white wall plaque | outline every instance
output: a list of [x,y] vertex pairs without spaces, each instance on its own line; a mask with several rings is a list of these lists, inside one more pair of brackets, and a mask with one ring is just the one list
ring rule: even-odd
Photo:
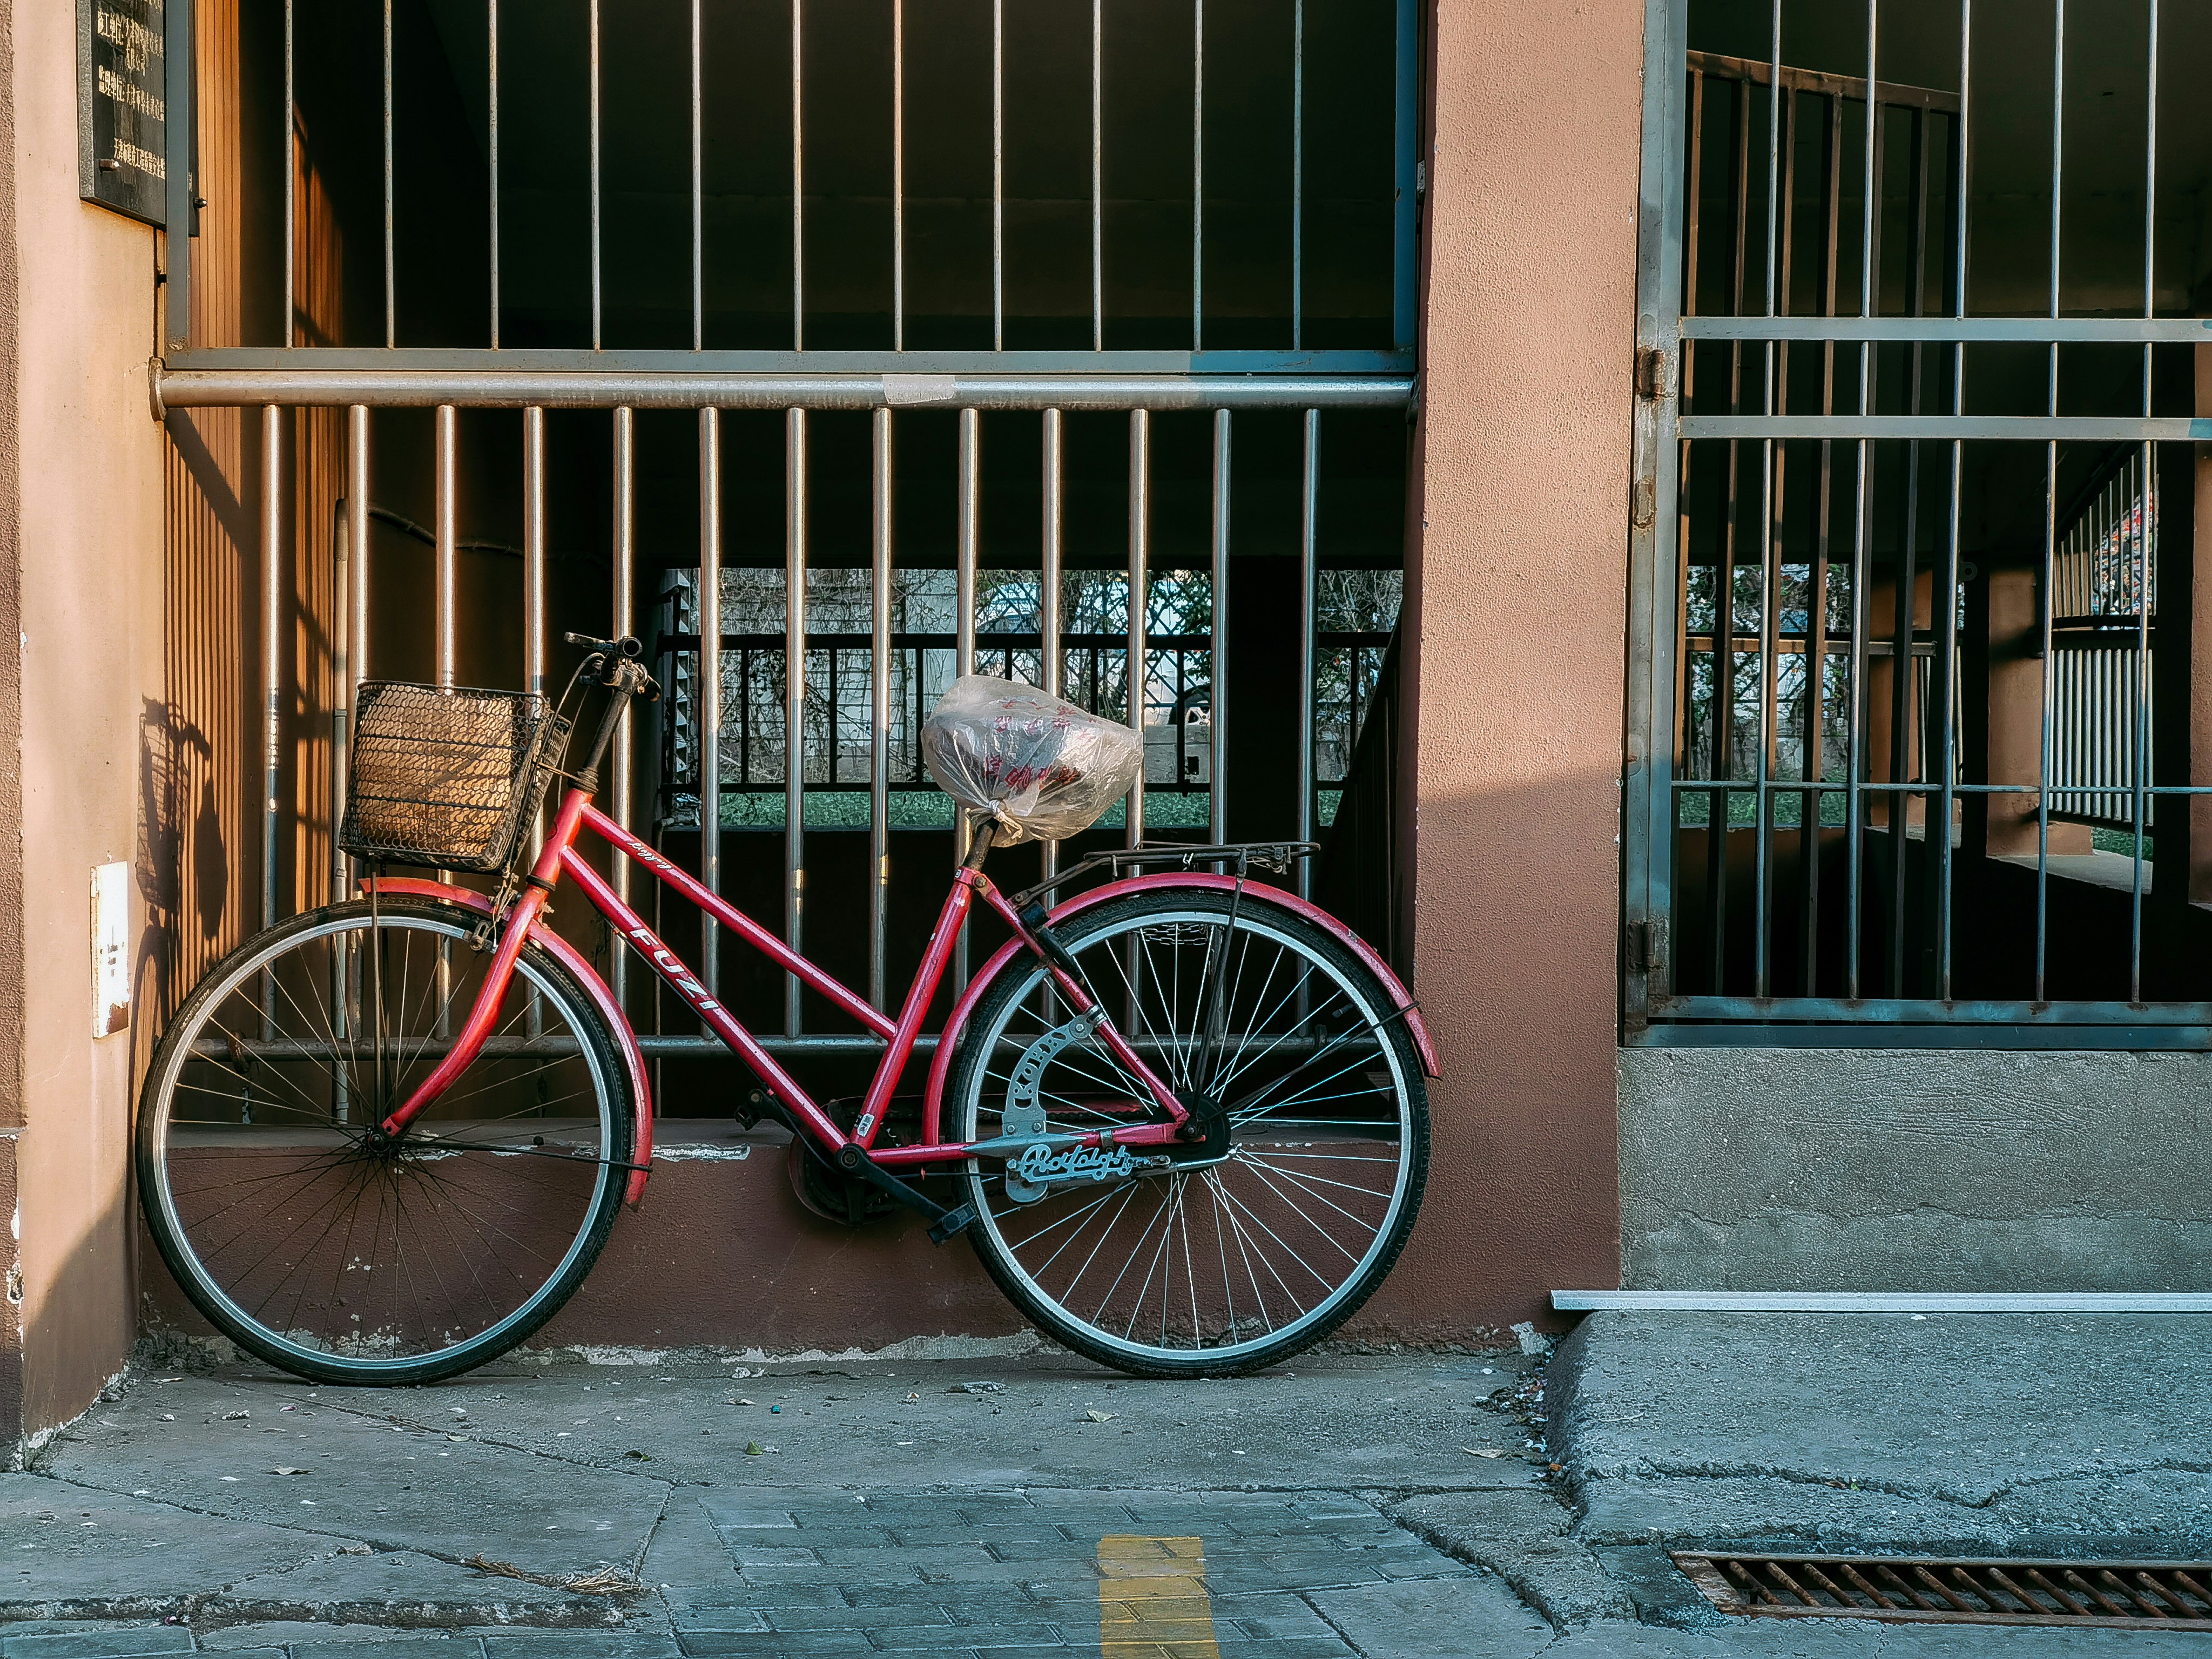
[[118,1034],[128,1029],[131,986],[129,936],[129,872],[127,865],[118,862],[95,866],[92,875],[93,1031],[96,1038]]

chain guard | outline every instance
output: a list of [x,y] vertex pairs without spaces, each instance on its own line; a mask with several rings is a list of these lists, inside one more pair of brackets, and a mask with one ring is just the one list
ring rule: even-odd
[[[1161,1160],[1137,1158],[1127,1147],[1054,1149],[1039,1144],[1006,1163],[1003,1184],[1007,1198],[1018,1204],[1036,1203],[1058,1186],[1128,1178]],[[1038,1101],[1043,1073],[1055,1058],[1070,1046],[1088,1039],[1095,1031],[1100,1017],[1096,1009],[1074,1018],[1043,1034],[1025,1050],[1013,1069],[1002,1112],[1000,1133],[1006,1137],[1042,1136],[1048,1133],[1048,1111]]]

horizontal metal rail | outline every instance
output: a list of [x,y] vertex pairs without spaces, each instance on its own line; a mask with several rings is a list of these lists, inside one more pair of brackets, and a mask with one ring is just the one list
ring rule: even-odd
[[156,369],[153,391],[161,408],[262,406],[672,409],[840,410],[933,407],[988,410],[1341,409],[1403,407],[1413,400],[1411,376],[1193,375],[862,374],[546,370],[428,371],[392,369]]
[[1910,343],[1921,342],[2064,343],[2203,343],[2212,340],[2212,318],[2078,318],[1897,316],[1688,316],[1680,319],[1680,337],[1687,340]]
[[1686,440],[1764,440],[1802,439],[1962,441],[2115,443],[2212,441],[2212,419],[2181,417],[2020,416],[1834,416],[1788,414],[1687,416],[1677,421],[1678,436]]

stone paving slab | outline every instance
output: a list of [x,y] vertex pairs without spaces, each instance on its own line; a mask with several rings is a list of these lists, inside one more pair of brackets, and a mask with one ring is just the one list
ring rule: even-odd
[[[458,1415],[428,1429],[390,1420],[399,1413],[334,1408],[319,1391],[289,1382],[260,1388],[240,1381],[190,1376],[129,1389],[121,1403],[104,1405],[39,1459],[38,1473],[111,1490],[147,1490],[209,1515],[342,1534],[388,1549],[411,1548],[459,1562],[479,1553],[546,1577],[635,1563],[664,1505],[669,1485],[635,1467],[621,1470],[516,1452]],[[381,1396],[388,1407],[437,1392],[410,1389]]]
[[1581,1534],[1590,1543],[1778,1541],[1984,1553],[2053,1552],[2195,1555],[2212,1546],[2212,1346],[2204,1318],[2143,1315],[1754,1315],[1607,1312],[1589,1316],[1562,1346],[1547,1379],[1552,1449],[1585,1516]]

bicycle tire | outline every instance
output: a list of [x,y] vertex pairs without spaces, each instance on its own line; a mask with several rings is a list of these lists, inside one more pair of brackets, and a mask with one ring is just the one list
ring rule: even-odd
[[[466,951],[476,915],[430,900],[386,898],[375,908],[361,901],[312,911],[254,936],[216,964],[168,1024],[146,1077],[134,1141],[142,1208],[156,1248],[180,1289],[225,1338],[274,1365],[321,1382],[377,1385],[418,1384],[459,1374],[507,1352],[538,1329],[572,1295],[605,1244],[634,1152],[635,1105],[619,1048],[581,985],[534,941],[521,951],[495,1041],[398,1140],[374,1147],[369,1129],[427,1071],[474,995],[469,981],[489,959]],[[376,1072],[365,1060],[368,1006],[381,1007],[390,1037]],[[574,1052],[518,1051],[533,1032],[574,1039]],[[427,1036],[409,1030],[410,1010],[427,1011],[434,985],[442,999]],[[551,1095],[551,1083],[587,1087],[584,1116],[565,1115],[578,1091]],[[316,975],[351,964],[320,1003]],[[337,1214],[310,1237],[314,1221],[353,1206],[332,1254]],[[184,1178],[198,1169],[233,1173],[226,1183]],[[413,963],[427,952],[423,994],[414,991]],[[383,977],[371,980],[362,949],[377,950]],[[377,1208],[364,1245],[362,1218],[372,1192]],[[410,1205],[419,1234],[415,1261],[408,1261]],[[216,1236],[244,1207],[232,1240]],[[295,1282],[283,1320],[271,1309]],[[396,939],[408,972],[391,970]]]
[[[1357,955],[1311,919],[1256,896],[1168,883],[1086,910],[1054,931],[1118,1024],[1133,1011],[1133,1036],[1152,1043],[1171,1084],[1198,1083],[1199,1031],[1176,1031],[1170,1008],[1194,1013],[1200,995],[1165,975],[1099,971],[1116,953],[1115,941],[1144,940],[1142,930],[1199,930],[1229,962],[1253,967],[1255,952],[1238,940],[1261,939],[1311,965],[1305,994],[1286,990],[1277,1006],[1295,1012],[1343,1004],[1346,1031],[1364,1031],[1358,1049],[1314,1047],[1308,1060],[1277,1059],[1277,1074],[1232,1070],[1222,1097],[1232,1120],[1229,1154],[1198,1175],[1211,1189],[1205,1217],[1175,1199],[1141,1285],[1164,1287],[1156,1340],[1146,1297],[1121,1292],[1131,1264],[1088,1315],[1070,1305],[1075,1289],[1112,1237],[1129,1237],[1136,1198],[1114,1196],[1194,1180],[1182,1170],[1107,1183],[1098,1199],[1074,1182],[1064,1190],[1091,1207],[1085,1221],[1071,1203],[1056,1221],[1048,1212],[1060,1192],[1022,1202],[1011,1198],[1006,1170],[971,1159],[957,1178],[978,1218],[968,1237],[993,1280],[1041,1331],[1075,1352],[1130,1375],[1162,1377],[1243,1375],[1276,1364],[1328,1336],[1367,1301],[1394,1266],[1418,1217],[1429,1158],[1429,1120],[1420,1060],[1391,995]],[[1012,960],[975,1007],[950,1070],[947,1095],[951,1139],[978,1139],[999,1131],[990,1097],[1000,1085],[1012,1091],[1011,1048],[1034,1053],[1048,1024],[1073,1012],[1054,991],[1047,1013],[1036,1012],[1046,985],[1042,966],[1023,956]],[[1316,1229],[1314,1251],[1368,1234],[1350,1268],[1309,1307],[1299,1304],[1290,1262],[1278,1258],[1272,1286],[1253,1258],[1297,1256],[1304,1232],[1286,1242],[1267,1229],[1304,1197],[1344,1217]],[[1054,1130],[1083,1125],[1113,1090],[1082,1096],[1080,1082],[1134,1087],[1091,1036],[1075,1039],[1045,1064],[1037,1088]],[[1308,1118],[1283,1118],[1278,1108],[1311,1098],[1312,1082],[1294,1082],[1306,1065],[1332,1066],[1357,1054],[1379,1061],[1389,1087],[1335,1092]],[[1241,975],[1221,1024],[1236,1027],[1240,1006],[1257,1013],[1237,1035],[1238,1054],[1265,1037],[1276,1051],[1297,1039],[1291,1019],[1247,1000]],[[1095,1226],[1099,1237],[1076,1277],[1056,1288],[1029,1244],[1060,1226],[1075,1229],[1057,1243],[1054,1262]],[[1218,1254],[1225,1293],[1217,1296],[1190,1237],[1193,1216]],[[1164,1304],[1175,1279],[1178,1221],[1189,1316]],[[1047,1224],[1011,1239],[1010,1216],[1042,1215]],[[1121,1311],[1133,1300],[1148,1327],[1141,1341]],[[1278,1326],[1270,1302],[1288,1300],[1297,1316]],[[1240,1191],[1230,1188],[1240,1156],[1253,1166]],[[1179,975],[1197,941],[1176,938]],[[1157,1218],[1147,1218],[1135,1237],[1140,1252]],[[1378,1205],[1379,1182],[1391,1165],[1389,1193]],[[1265,1091],[1294,1086],[1266,1106]],[[1245,1251],[1242,1268],[1230,1258],[1235,1244]],[[1378,1128],[1387,1096],[1391,1127]],[[1320,1044],[1326,1023],[1316,1023],[1310,1041]],[[1284,1140],[1290,1127],[1308,1140]]]

